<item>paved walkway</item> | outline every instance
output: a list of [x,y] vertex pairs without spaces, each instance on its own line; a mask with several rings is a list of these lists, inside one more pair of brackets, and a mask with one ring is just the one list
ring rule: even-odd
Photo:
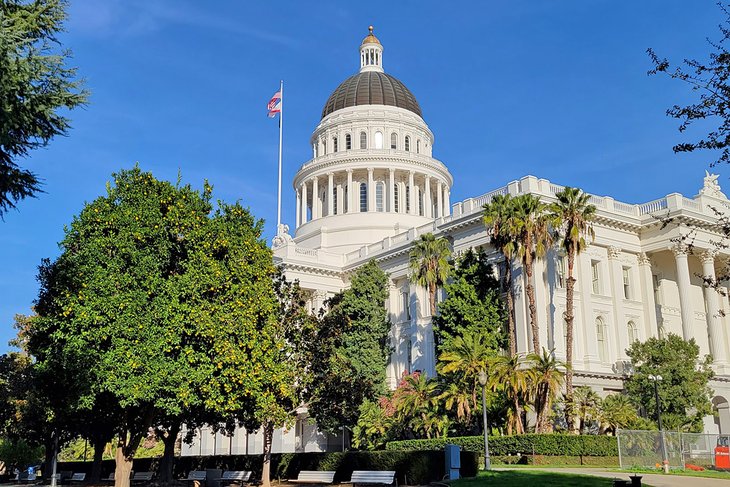
[[[730,486],[730,480],[674,475],[669,475],[647,474],[641,473],[643,483],[648,484],[654,487],[726,487]],[[597,468],[543,468],[535,467],[535,470],[581,474],[598,476],[602,477],[627,479],[633,473],[613,471]],[[502,469],[507,470],[507,468]]]

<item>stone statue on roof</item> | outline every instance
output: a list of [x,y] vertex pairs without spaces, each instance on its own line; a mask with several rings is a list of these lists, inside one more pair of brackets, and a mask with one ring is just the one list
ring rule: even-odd
[[727,199],[726,195],[721,191],[721,188],[718,182],[719,175],[710,173],[706,170],[706,175],[704,179],[703,187],[700,191],[700,194],[717,198]]

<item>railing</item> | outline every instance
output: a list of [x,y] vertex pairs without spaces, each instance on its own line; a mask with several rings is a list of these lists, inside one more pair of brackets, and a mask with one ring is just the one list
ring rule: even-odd
[[667,207],[667,201],[666,197],[652,201],[642,204],[638,205],[639,211],[639,215],[643,215],[666,209]]
[[305,248],[295,247],[295,253],[302,255],[304,255],[316,258],[318,254],[316,249],[309,249]]
[[391,238],[391,243],[394,244],[400,243],[406,241],[408,236],[408,232],[407,231],[396,235]]
[[616,201],[614,203],[614,209],[618,212],[627,214],[632,215],[637,215],[636,205],[628,204]]
[[683,200],[683,205],[684,207],[700,211],[700,204],[696,201],[692,199],[685,197],[683,197],[682,202]]
[[549,188],[549,190],[553,195],[563,191],[564,187],[564,186],[559,185],[552,183],[550,183]]
[[481,210],[482,206],[491,202],[494,196],[499,195],[503,195],[507,194],[508,190],[507,186],[503,187],[485,194],[473,199],[474,209],[478,211]]

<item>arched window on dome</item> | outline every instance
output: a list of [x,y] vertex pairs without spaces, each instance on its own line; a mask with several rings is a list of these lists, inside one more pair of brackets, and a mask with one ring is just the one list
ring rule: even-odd
[[327,147],[326,138],[324,138],[321,140],[322,148],[322,154],[325,155],[327,154]]
[[360,149],[366,149],[367,147],[367,135],[364,131],[360,133]]
[[410,151],[410,136],[406,136],[405,139],[404,147],[405,151]]
[[394,209],[391,210],[397,213],[398,213],[400,209],[400,183],[396,183],[393,188],[394,192]]
[[347,150],[351,150],[352,148],[351,134],[346,134],[345,141],[346,146],[345,149]]
[[338,212],[337,206],[338,204],[338,199],[337,197],[338,189],[337,185],[333,185],[332,191],[332,195],[331,195],[333,203],[332,207],[333,209],[333,215],[336,215]]
[[397,149],[397,135],[394,131],[392,134],[391,132],[390,148],[393,149]]
[[375,145],[375,149],[383,149],[383,136],[382,132],[378,131],[375,134],[375,140],[374,138]]
[[601,317],[597,317],[595,323],[596,329],[597,345],[599,358],[601,362],[605,363],[608,361],[607,352],[607,346],[606,327],[604,322]]
[[634,321],[629,321],[627,324],[627,330],[628,334],[629,344],[630,345],[639,339],[638,334],[638,329]]
[[333,151],[334,153],[338,152],[338,137],[336,136],[334,137],[333,138]]
[[384,212],[384,204],[385,182],[377,182],[376,185],[376,212]]
[[420,153],[420,139],[417,139],[416,146],[416,153]]
[[362,182],[364,183],[360,183],[360,212],[366,212],[368,211],[367,204],[367,189],[368,191],[367,183]]

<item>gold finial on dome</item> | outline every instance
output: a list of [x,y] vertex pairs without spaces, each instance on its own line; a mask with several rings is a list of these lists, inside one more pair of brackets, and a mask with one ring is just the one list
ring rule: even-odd
[[368,28],[369,32],[369,34],[363,39],[362,44],[371,43],[381,44],[380,43],[380,42],[377,38],[373,33],[374,28],[371,24]]

